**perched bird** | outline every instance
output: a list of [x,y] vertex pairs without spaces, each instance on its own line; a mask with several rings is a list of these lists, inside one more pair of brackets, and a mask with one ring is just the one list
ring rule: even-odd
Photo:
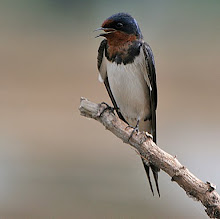
[[[144,42],[142,34],[137,22],[132,16],[126,13],[118,13],[107,18],[97,30],[101,30],[105,31],[97,36],[106,38],[101,43],[98,52],[98,60],[99,80],[104,83],[111,100],[120,119],[121,119],[136,130],[145,131],[152,134],[154,142],[156,143],[156,119],[157,97],[157,91],[155,65],[152,51],[149,45],[145,42]],[[150,177],[150,169],[151,169],[154,177],[158,194],[160,196],[158,181],[158,176],[159,168],[146,162],[142,159],[149,182],[152,193],[154,193]]]

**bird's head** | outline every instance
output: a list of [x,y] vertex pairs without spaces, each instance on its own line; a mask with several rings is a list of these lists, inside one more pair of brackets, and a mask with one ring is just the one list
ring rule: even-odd
[[108,39],[106,40],[116,40],[114,39],[121,40],[125,40],[127,39],[128,41],[132,39],[141,39],[142,37],[142,35],[139,27],[135,19],[130,15],[126,13],[117,13],[108,18],[102,23],[101,27],[96,30],[102,30],[105,32],[100,34],[96,37],[102,36],[106,38]]

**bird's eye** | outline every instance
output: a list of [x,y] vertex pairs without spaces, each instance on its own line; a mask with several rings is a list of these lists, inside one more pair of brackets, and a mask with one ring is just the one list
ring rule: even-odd
[[118,28],[122,28],[123,26],[123,24],[121,23],[117,23],[116,26]]

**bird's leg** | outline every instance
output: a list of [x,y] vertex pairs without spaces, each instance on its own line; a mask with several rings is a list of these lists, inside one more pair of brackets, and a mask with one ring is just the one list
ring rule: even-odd
[[129,142],[132,136],[133,136],[134,132],[138,132],[139,130],[139,126],[140,118],[139,120],[138,118],[137,123],[135,127],[133,127],[130,125],[126,126],[129,127],[133,128],[133,130],[130,135],[128,139]]
[[102,106],[102,104],[106,106],[100,113],[99,116],[101,117],[106,110],[110,110],[113,114],[115,114],[114,111],[120,109],[118,108],[113,107],[109,106],[106,102],[101,102],[100,106],[101,104]]

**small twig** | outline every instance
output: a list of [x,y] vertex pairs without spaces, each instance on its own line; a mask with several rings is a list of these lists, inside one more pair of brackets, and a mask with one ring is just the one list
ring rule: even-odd
[[171,180],[176,182],[180,187],[184,189],[187,195],[202,203],[208,216],[211,218],[220,218],[220,196],[216,191],[216,187],[212,183],[208,182],[205,183],[196,177],[173,156],[160,149],[152,140],[150,136],[143,132],[139,132],[133,135],[128,143],[128,139],[133,129],[131,128],[127,128],[127,124],[121,120],[109,110],[105,110],[100,117],[100,115],[106,107],[105,105],[93,103],[84,98],[81,98],[80,108],[79,108],[81,115],[87,117],[92,118],[100,122],[110,131],[118,137],[124,142],[129,144],[135,148],[141,156],[145,159],[150,163],[158,167],[171,176]]

